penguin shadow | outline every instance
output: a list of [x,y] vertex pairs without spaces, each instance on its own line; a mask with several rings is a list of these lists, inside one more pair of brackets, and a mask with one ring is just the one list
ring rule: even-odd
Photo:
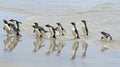
[[61,39],[59,39],[58,42],[57,46],[56,44],[57,48],[57,56],[59,56],[62,50],[65,45],[64,41]]
[[87,49],[88,47],[88,43],[84,40],[80,41],[82,42],[82,57],[85,58],[86,56]]
[[43,47],[46,45],[44,44],[43,44],[45,40],[43,38],[37,37],[36,37],[35,41],[32,43],[34,43],[34,47],[33,52],[37,52],[38,51]]
[[72,58],[70,59],[74,60],[76,56],[77,51],[79,46],[79,39],[75,39],[73,44],[72,47]]
[[19,41],[20,37],[18,36],[10,37],[12,36],[7,36],[5,40],[4,41],[4,51],[7,52],[5,51],[11,52],[17,45]]
[[51,38],[50,41],[49,49],[48,50],[46,54],[49,55],[57,49],[55,49],[56,45],[56,39],[55,38]]

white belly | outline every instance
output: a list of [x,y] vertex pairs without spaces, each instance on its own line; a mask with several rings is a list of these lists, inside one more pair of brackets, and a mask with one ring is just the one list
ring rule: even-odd
[[75,38],[77,37],[77,35],[75,31],[76,30],[72,30],[72,33]]
[[35,29],[36,36],[40,36],[41,34],[39,30],[37,29]]
[[85,26],[83,24],[82,28],[84,36],[86,35],[86,33]]
[[14,21],[13,24],[14,24],[17,29],[18,27],[16,23],[16,21]]
[[7,33],[10,33],[11,29],[10,28],[6,23],[4,26],[4,27]]
[[50,37],[51,37],[55,34],[54,33],[52,29],[53,28],[49,28],[50,33]]

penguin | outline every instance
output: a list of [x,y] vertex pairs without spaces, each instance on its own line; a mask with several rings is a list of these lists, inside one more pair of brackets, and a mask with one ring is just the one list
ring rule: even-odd
[[42,30],[40,31],[44,33],[49,32],[47,31],[42,27],[38,25],[39,24],[35,22],[34,25],[40,30]]
[[7,32],[7,36],[9,36],[10,33],[11,35],[11,32],[12,34],[11,29],[8,22],[6,21],[8,20],[3,20],[4,24],[3,29]]
[[18,25],[23,23],[13,19],[8,20],[12,22],[13,22],[14,25],[18,31],[20,31],[19,27],[20,26]]
[[79,41],[77,40],[75,40],[72,46],[72,59],[71,57],[72,60],[75,59],[77,50],[78,50],[79,45]]
[[79,39],[80,38],[79,35],[78,31],[76,27],[76,24],[73,22],[71,22],[72,26],[73,24],[72,33],[75,38],[75,39]]
[[45,26],[49,28],[50,34],[51,39],[52,38],[56,38],[56,33],[54,27],[48,24],[46,25]]
[[82,29],[84,34],[84,36],[88,36],[88,30],[87,25],[85,20],[81,20],[83,23]]
[[65,35],[64,32],[65,34],[65,30],[60,23],[55,23],[59,26],[55,29],[57,29],[59,33],[63,36]]
[[110,40],[111,41],[112,40],[112,36],[108,33],[104,32],[101,32],[102,35],[101,40],[105,39],[103,40],[107,41],[105,40]]
[[21,36],[19,32],[15,26],[14,24],[10,23],[8,23],[8,25],[10,28],[12,32],[15,36]]
[[32,26],[34,29],[33,33],[36,33],[36,37],[40,37],[38,36],[42,37],[43,35],[41,31],[42,30],[38,28],[38,27],[34,25]]

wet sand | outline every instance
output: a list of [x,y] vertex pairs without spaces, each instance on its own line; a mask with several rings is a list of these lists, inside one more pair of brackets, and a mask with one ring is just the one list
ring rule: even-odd
[[[80,67],[78,66],[85,67],[114,67],[112,66],[119,67],[120,65],[120,44],[120,35],[119,37],[120,29],[120,20],[119,14],[120,16],[120,10],[115,8],[116,7],[111,7],[109,3],[107,4],[98,5],[91,10],[87,11],[71,10],[71,11],[52,14],[53,13],[43,13],[31,12],[25,11],[27,12],[21,12],[22,10],[19,11],[18,9],[14,10],[15,9],[2,8],[0,12],[0,38],[0,44],[1,42],[0,49],[0,67],[41,67],[39,66],[46,67]],[[47,30],[49,30],[43,25],[48,24],[50,24],[56,27],[56,22],[59,22],[64,25],[63,26],[67,32],[65,36],[62,41],[58,39],[55,40],[47,38],[40,39],[36,39],[33,33],[32,34],[33,28],[31,27],[34,22],[37,22]],[[12,37],[10,38],[6,36],[6,32],[3,29],[3,19],[7,19],[8,20],[10,19],[13,18],[23,22],[23,23],[20,28],[21,28],[21,35],[23,36],[16,41],[15,37]],[[71,27],[70,22],[74,22],[78,25],[77,26],[81,39],[80,38],[79,45],[76,55],[75,60],[71,60],[72,56],[72,47],[76,41],[77,40],[72,39],[71,30],[70,31]],[[113,37],[113,41],[105,43],[101,42],[100,39],[101,34],[100,33],[101,31],[105,31],[110,33]],[[89,31],[89,35],[88,39],[81,38],[84,37],[81,29],[82,25],[81,20],[84,19],[88,22],[87,23]],[[83,47],[86,47],[82,45],[83,40],[88,44],[87,48],[86,49],[86,55],[84,58],[82,52]],[[61,45],[59,44],[64,44],[64,46],[62,49],[60,54],[59,55],[57,54],[58,50],[57,51],[58,47],[53,46],[56,45]],[[5,49],[5,41],[9,41],[10,39],[10,42],[16,42],[16,44],[11,44],[10,47],[9,47]],[[48,54],[51,44],[55,44],[53,45],[52,45],[54,51],[49,54]],[[40,46],[44,45],[45,46],[41,47]],[[35,47],[35,45],[38,46],[38,47]]]

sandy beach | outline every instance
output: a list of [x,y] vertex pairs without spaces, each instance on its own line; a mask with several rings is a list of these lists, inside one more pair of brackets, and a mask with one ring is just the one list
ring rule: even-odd
[[[1,42],[0,49],[0,67],[49,67],[80,67],[78,66],[85,67],[114,67],[112,66],[119,67],[120,65],[120,35],[119,37],[120,29],[120,8],[119,10],[120,4],[119,6],[120,1],[116,0],[100,0],[102,1],[95,0],[92,2],[88,0],[74,0],[66,1],[62,0],[54,1],[56,0],[51,1],[45,0],[37,0],[33,2],[34,1],[24,0],[25,1],[17,0],[19,1],[14,0],[10,1],[6,0],[0,0],[0,44]],[[59,22],[62,24],[66,31],[65,37],[61,40],[58,38],[54,40],[49,38],[37,39],[33,33],[33,29],[32,26],[34,22],[38,22],[40,26],[43,26],[47,31],[48,29],[44,25],[49,24],[55,27],[57,26],[56,23]],[[22,22],[20,26],[21,31],[20,32],[22,36],[17,40],[13,37],[8,37],[7,38],[6,33],[3,29],[3,19],[9,20],[10,19],[15,19]],[[71,31],[71,22],[75,22],[81,38],[79,41],[79,46],[77,51],[75,60],[71,60],[72,56],[72,47],[76,40],[72,39],[73,37]],[[99,32],[104,31],[110,33],[114,39],[110,42],[104,43],[100,41],[101,34]],[[48,55],[47,53],[49,50],[51,43],[54,43],[55,45],[64,44],[64,46],[61,51],[61,52],[58,57],[57,51],[56,47],[53,52]],[[86,20],[89,31],[89,35],[88,39],[83,38],[82,25],[81,19],[82,20]],[[84,41],[89,44],[88,45],[85,58],[82,56],[83,42]],[[10,48],[6,49],[6,41],[14,42],[15,40],[16,44],[16,45],[11,46]],[[42,45],[44,45],[43,47],[37,48],[33,45],[39,43],[39,40],[42,40]],[[25,7],[20,7],[23,6]]]

